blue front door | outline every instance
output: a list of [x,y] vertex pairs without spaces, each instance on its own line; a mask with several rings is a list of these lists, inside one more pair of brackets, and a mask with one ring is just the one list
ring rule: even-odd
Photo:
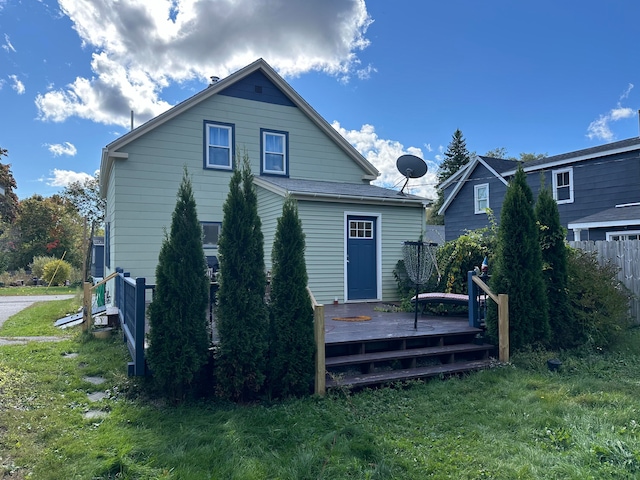
[[347,242],[347,295],[349,300],[378,299],[377,287],[377,251],[376,228],[376,217],[358,216],[348,216],[346,228]]

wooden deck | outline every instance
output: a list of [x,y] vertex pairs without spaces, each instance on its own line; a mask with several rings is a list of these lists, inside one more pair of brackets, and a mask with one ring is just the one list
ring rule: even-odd
[[325,365],[327,373],[326,384],[328,388],[340,386],[361,387],[399,381],[445,375],[453,375],[485,368],[490,364],[489,354],[495,350],[494,346],[484,343],[482,336],[484,330],[469,326],[468,318],[457,316],[436,316],[418,315],[417,330],[414,326],[415,313],[393,311],[391,306],[379,303],[351,303],[353,304],[325,305]]
[[[411,312],[391,312],[389,305],[381,303],[351,303],[335,305],[325,305],[325,342],[326,346],[357,341],[392,339],[405,339],[454,334],[479,334],[482,330],[470,327],[466,316],[431,316],[418,314],[418,329],[414,329],[415,314]],[[367,316],[372,320],[356,322],[332,320],[336,318],[345,318]]]

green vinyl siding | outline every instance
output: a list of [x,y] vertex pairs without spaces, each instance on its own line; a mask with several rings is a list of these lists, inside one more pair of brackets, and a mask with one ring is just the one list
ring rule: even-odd
[[[260,127],[289,132],[290,177],[320,180],[361,183],[364,171],[297,108],[219,95],[214,96],[130,142],[120,151],[128,154],[128,158],[114,160],[108,183],[108,219],[112,219],[111,230],[111,270],[121,266],[134,277],[145,277],[149,283],[154,283],[157,260],[165,229],[169,228],[179,186],[185,165],[191,178],[200,221],[223,222],[222,207],[228,193],[228,183],[233,172],[203,169],[204,141],[204,120],[235,124],[236,154],[247,152],[254,175],[260,175]],[[266,261],[270,264],[270,253],[275,223],[267,233]]]
[[264,251],[265,267],[269,272],[272,267],[271,256],[273,243],[275,238],[275,234],[278,219],[282,216],[282,210],[284,199],[283,197],[274,193],[258,187],[257,189],[258,203],[258,213],[260,217],[262,225],[262,229],[264,240]]
[[402,259],[402,243],[407,240],[416,240],[420,237],[423,219],[423,209],[419,207],[401,207],[321,202],[299,201],[299,211],[306,237],[306,252],[305,256],[309,278],[309,286],[319,303],[330,303],[337,297],[340,302],[344,301],[345,282],[344,267],[345,252],[344,247],[346,229],[345,224],[345,212],[372,215],[380,215],[381,239],[381,259],[382,285],[381,300],[386,301],[398,300],[396,283],[393,276],[393,271],[398,260]]

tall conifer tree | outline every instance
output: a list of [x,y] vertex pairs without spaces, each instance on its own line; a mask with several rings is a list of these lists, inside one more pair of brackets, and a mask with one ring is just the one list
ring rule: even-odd
[[196,204],[186,168],[178,191],[176,206],[172,216],[171,228],[161,247],[156,273],[156,285],[152,302],[148,309],[151,328],[149,336],[150,344],[147,357],[156,383],[168,397],[175,401],[181,401],[190,390],[202,367],[207,360],[209,341],[207,330],[208,281],[202,242],[202,228],[197,217]]
[[[516,350],[535,343],[545,343],[549,336],[549,322],[546,290],[542,274],[542,260],[537,227],[534,216],[533,195],[526,181],[526,175],[520,164],[515,175],[508,187],[503,203],[499,228],[497,254],[491,282],[492,291],[497,294],[509,294],[510,346]],[[496,309],[492,308],[492,313],[487,320],[487,326],[490,334],[497,337]]]
[[262,389],[265,377],[268,341],[267,336],[268,314],[264,300],[266,281],[264,258],[263,235],[261,231],[261,223],[257,210],[257,198],[247,154],[243,159],[243,168],[234,172],[230,181],[229,192],[223,208],[224,215],[222,231],[219,242],[220,266],[217,316],[216,320],[219,337],[219,353],[216,364],[217,388],[220,395],[236,400],[245,401],[253,399]]
[[543,186],[540,192],[536,203],[535,214],[539,230],[539,239],[542,253],[543,265],[543,275],[546,287],[549,310],[549,320],[552,334],[550,338],[550,345],[554,348],[566,348],[576,346],[580,340],[575,336],[572,328],[571,311],[568,295],[567,248],[565,244],[566,233],[560,222],[558,207],[550,189]]
[[289,197],[284,202],[282,216],[278,220],[272,254],[272,276],[270,312],[271,316],[269,375],[269,389],[273,397],[298,396],[310,393],[314,379],[315,368],[314,355],[315,349],[313,319],[313,309],[307,287],[308,279],[304,255],[305,239],[295,200]]
[[[456,129],[445,153],[445,158],[439,166],[437,176],[438,182],[441,183],[456,172],[470,161],[470,154],[467,148],[465,139],[461,130]],[[444,217],[437,214],[437,212],[444,202],[444,192],[438,188],[436,200],[431,208],[429,218],[429,223],[434,224],[444,224]]]

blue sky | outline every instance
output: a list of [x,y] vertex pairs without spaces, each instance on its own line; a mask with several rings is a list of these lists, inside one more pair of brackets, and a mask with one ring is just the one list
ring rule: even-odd
[[0,0],[0,147],[7,149],[21,200],[35,193],[48,196],[99,169],[101,148],[129,130],[130,111],[134,109],[136,126],[206,87],[210,75],[224,77],[262,56],[329,122],[383,172],[379,182],[387,185],[401,182],[394,160],[406,152],[426,159],[430,171],[423,179],[411,181],[411,193],[433,195],[436,171],[454,131],[461,128],[470,151],[481,155],[500,147],[516,158],[521,152],[559,154],[639,135],[640,75],[637,22],[640,17],[640,3],[636,0],[497,1],[345,0],[121,0]]

